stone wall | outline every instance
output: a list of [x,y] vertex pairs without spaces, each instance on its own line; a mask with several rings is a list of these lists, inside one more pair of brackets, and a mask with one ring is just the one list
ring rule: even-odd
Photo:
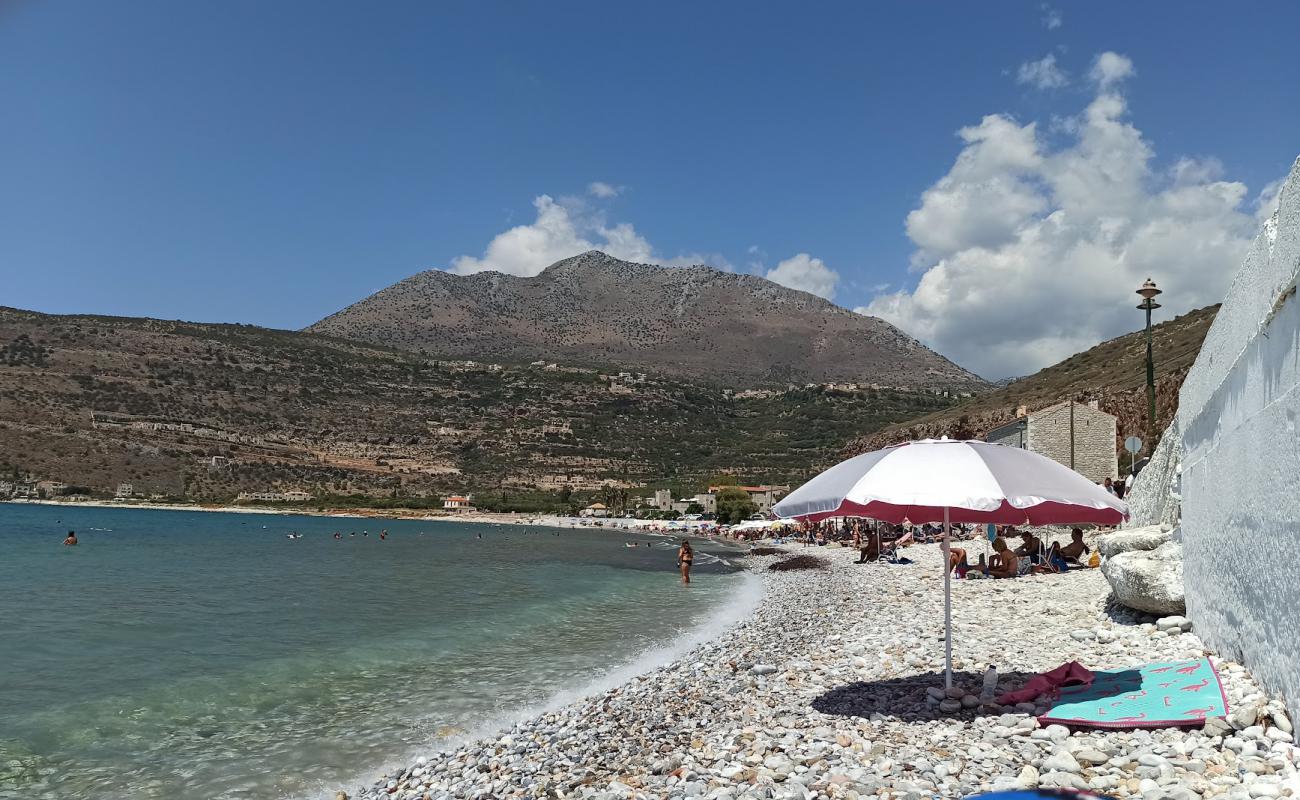
[[1069,466],[1095,482],[1118,477],[1118,462],[1116,448],[1116,421],[1114,417],[1084,404],[1073,403],[1074,431],[1074,459],[1071,465],[1071,403],[1064,404],[1029,415],[1028,449]]
[[1178,424],[1182,445],[1182,532],[1188,613],[1199,636],[1224,655],[1242,661],[1269,691],[1283,695],[1293,716],[1300,714],[1300,566],[1296,557],[1300,536],[1300,352],[1300,307],[1295,290],[1300,264],[1300,160],[1281,190],[1279,209],[1254,242],[1181,389]]

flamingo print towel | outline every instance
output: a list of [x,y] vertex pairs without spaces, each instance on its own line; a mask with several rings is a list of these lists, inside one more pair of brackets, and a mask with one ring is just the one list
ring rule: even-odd
[[1090,685],[1061,687],[1058,701],[1038,720],[1044,725],[1054,723],[1077,727],[1126,728],[1149,728],[1203,725],[1206,718],[1226,716],[1228,712],[1226,697],[1217,672],[1208,658],[1198,660],[1149,664],[1116,670],[1096,671]]

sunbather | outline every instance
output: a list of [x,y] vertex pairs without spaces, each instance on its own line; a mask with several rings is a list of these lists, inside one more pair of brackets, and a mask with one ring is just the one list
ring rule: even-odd
[[1031,563],[1037,564],[1044,561],[1046,556],[1046,549],[1042,541],[1027,529],[1018,533],[1022,541],[1021,546],[1014,551],[1015,556],[1028,557]]
[[1069,561],[1076,563],[1082,563],[1082,557],[1086,554],[1090,553],[1090,549],[1083,539],[1083,530],[1077,527],[1072,529],[1071,534],[1071,541],[1067,544],[1059,548],[1060,555]]

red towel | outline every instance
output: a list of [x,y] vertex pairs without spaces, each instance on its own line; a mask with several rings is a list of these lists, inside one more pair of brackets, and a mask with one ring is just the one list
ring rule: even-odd
[[1074,660],[1052,670],[1035,676],[1028,681],[1023,688],[1017,691],[1004,693],[997,698],[997,702],[1002,705],[1012,705],[1023,702],[1029,702],[1046,693],[1056,694],[1061,687],[1075,685],[1090,685],[1094,679],[1093,673]]

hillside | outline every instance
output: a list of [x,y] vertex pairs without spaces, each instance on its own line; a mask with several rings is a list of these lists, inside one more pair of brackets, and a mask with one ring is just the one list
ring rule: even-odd
[[[1100,344],[1052,366],[956,405],[898,425],[887,427],[852,442],[845,452],[853,455],[904,440],[945,435],[955,438],[978,438],[988,431],[1014,420],[1018,405],[1033,411],[1069,398],[1097,400],[1102,409],[1118,417],[1119,439],[1135,434],[1145,439],[1147,418],[1145,332],[1137,331]],[[1166,428],[1177,409],[1178,391],[1218,310],[1217,305],[1193,311],[1153,327],[1153,349],[1156,371],[1158,431]]]
[[668,380],[603,375],[591,369],[432,361],[415,353],[318,335],[252,327],[89,316],[54,316],[0,307],[0,481],[21,477],[61,481],[101,493],[129,481],[140,492],[190,500],[223,500],[243,491],[302,489],[319,495],[417,496],[446,491],[594,489],[604,483],[670,482],[683,486],[726,471],[754,481],[790,480],[836,454],[843,442],[894,422],[944,407],[951,401],[934,394],[886,390],[802,389],[732,398],[721,389]]
[[620,370],[644,371],[694,382],[741,387],[794,383],[850,381],[911,388],[982,389],[989,385],[882,320],[848,311],[811,294],[789,289],[756,276],[724,272],[701,266],[678,269],[623,262],[595,250],[556,263],[535,277],[515,277],[491,271],[462,276],[432,269],[400,282],[310,326],[308,331],[409,349],[440,357],[525,363],[540,359]]

